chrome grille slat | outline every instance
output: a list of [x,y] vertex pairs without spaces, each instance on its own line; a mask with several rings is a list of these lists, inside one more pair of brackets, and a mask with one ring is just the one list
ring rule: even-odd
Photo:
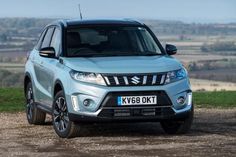
[[110,85],[110,81],[109,81],[108,77],[104,76],[106,77],[104,77],[107,84]]
[[155,75],[153,75],[152,84],[155,84],[156,82],[157,76]]
[[126,76],[123,76],[123,78],[125,82],[126,85],[130,85],[129,84],[128,80]]
[[143,76],[143,85],[145,85],[147,81],[147,76]]
[[161,84],[163,84],[165,80],[165,75],[162,75],[162,77],[160,83]]
[[117,77],[115,75],[114,78],[116,85],[119,85],[119,81]]

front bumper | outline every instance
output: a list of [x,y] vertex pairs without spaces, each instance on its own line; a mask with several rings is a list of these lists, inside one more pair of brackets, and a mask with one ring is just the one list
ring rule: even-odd
[[[83,122],[87,122],[114,121],[126,121],[124,122],[133,121],[160,121],[166,119],[183,119],[189,116],[192,106],[192,97],[187,96],[192,94],[190,88],[188,80],[184,78],[184,80],[161,86],[139,87],[114,87],[94,86],[83,84],[76,83],[69,89],[73,89],[66,96],[69,112],[69,117],[71,121]],[[119,106],[117,104],[117,96],[141,96],[143,95],[157,95],[158,99],[157,105]],[[91,106],[87,107],[83,106],[83,100],[88,99],[94,100]],[[181,96],[186,98],[185,104],[179,105],[176,101],[176,99]],[[73,107],[72,96],[76,98],[77,109]]]

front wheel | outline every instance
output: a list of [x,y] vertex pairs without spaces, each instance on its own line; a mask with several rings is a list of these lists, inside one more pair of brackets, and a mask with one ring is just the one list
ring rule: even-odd
[[192,108],[188,116],[188,117],[183,120],[166,120],[161,122],[161,125],[164,131],[168,134],[182,134],[187,133],[190,129],[192,124],[194,112],[194,108],[192,105]]
[[63,91],[59,91],[56,95],[53,104],[52,116],[53,126],[55,131],[59,137],[66,138],[70,138],[75,137],[78,135],[80,128],[78,125],[73,122],[69,120],[68,112],[66,100]]

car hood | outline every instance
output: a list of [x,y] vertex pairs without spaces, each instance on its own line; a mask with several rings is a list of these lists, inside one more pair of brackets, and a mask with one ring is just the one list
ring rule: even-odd
[[174,58],[169,56],[123,56],[121,57],[92,57],[87,58],[83,57],[73,58],[63,58],[64,64],[68,67],[74,70],[84,72],[105,73],[145,73],[164,72],[169,71],[176,70],[182,67],[181,63]]

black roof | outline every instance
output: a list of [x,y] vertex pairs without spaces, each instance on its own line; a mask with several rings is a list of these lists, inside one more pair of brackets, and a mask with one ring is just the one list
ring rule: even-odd
[[137,21],[133,20],[125,20],[127,19],[122,20],[118,20],[104,19],[88,20],[72,19],[74,20],[60,20],[59,22],[63,23],[65,27],[71,26],[84,25],[139,25],[139,26],[143,25],[143,24]]

